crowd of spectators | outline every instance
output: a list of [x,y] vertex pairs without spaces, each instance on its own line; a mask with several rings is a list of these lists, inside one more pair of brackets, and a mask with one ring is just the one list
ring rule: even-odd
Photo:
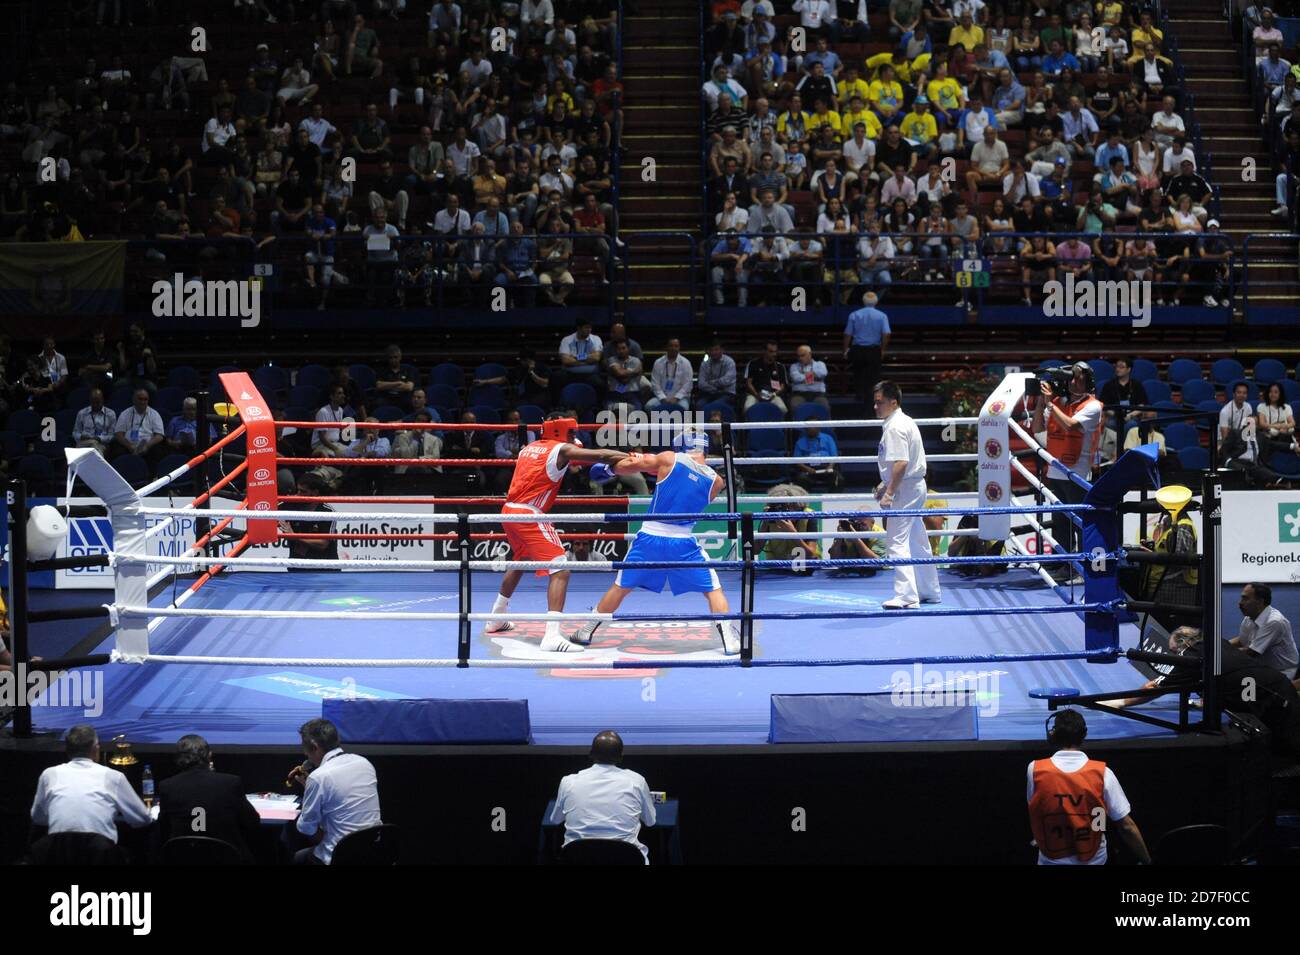
[[[829,304],[836,284],[845,303],[859,284],[885,297],[894,284],[950,280],[956,258],[1001,258],[999,269],[1019,278],[1022,302],[1033,305],[1035,283],[1073,273],[1076,281],[1148,279],[1158,284],[1154,304],[1223,304],[1228,297],[1232,246],[1218,230],[1213,187],[1201,173],[1182,107],[1183,90],[1153,6],[1138,2],[988,4],[975,0],[892,0],[874,16],[851,15],[869,6],[802,0],[776,8],[770,0],[712,3],[714,23],[704,43],[710,77],[702,89],[707,118],[711,292],[717,304],[734,294],[737,304],[786,303],[795,284]],[[790,45],[790,30],[805,30],[806,53]]]
[[[1273,178],[1275,205],[1271,213],[1290,227],[1296,226],[1296,192],[1300,166],[1300,93],[1296,90],[1300,77],[1300,47],[1288,50],[1285,37],[1277,22],[1277,9],[1261,3],[1251,3],[1240,13],[1240,25],[1260,115],[1261,133],[1266,145],[1270,148],[1274,166]],[[1282,15],[1295,15],[1294,10]]]
[[[541,0],[521,4],[479,0],[436,0],[429,9],[376,0],[364,14],[352,3],[256,2],[236,5],[230,16],[263,21],[259,32],[218,32],[234,25],[204,22],[217,52],[191,53],[190,26],[174,28],[173,44],[132,44],[130,32],[99,31],[76,75],[43,71],[40,81],[9,82],[0,101],[0,138],[18,154],[0,189],[0,238],[39,241],[126,235],[153,238],[149,261],[196,268],[211,260],[276,261],[324,305],[330,288],[366,281],[369,298],[428,297],[434,283],[462,285],[464,300],[481,304],[486,285],[507,284],[516,300],[563,305],[582,270],[603,274],[599,264],[617,244],[614,199],[622,88],[616,56],[618,23],[610,0]],[[37,174],[47,157],[58,173],[51,181]],[[115,27],[114,10],[99,10]]]

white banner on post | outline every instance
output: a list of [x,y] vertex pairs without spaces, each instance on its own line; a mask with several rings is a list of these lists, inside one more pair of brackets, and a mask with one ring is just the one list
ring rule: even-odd
[[1245,583],[1256,581],[1271,583],[1300,583],[1300,491],[1225,491],[1222,496],[1222,579],[1224,583]]
[[[1012,504],[1012,478],[1009,421],[1012,413],[1025,395],[1025,381],[1032,377],[1030,373],[1015,372],[1007,374],[999,386],[990,394],[981,411],[978,427],[979,506],[984,507],[1004,507]],[[996,515],[980,515],[979,520],[979,537],[984,540],[1005,540],[1010,534],[1011,525],[1010,514]]]

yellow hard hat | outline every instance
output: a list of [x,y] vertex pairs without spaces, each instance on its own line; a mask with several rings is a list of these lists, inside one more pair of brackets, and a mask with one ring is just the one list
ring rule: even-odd
[[1184,508],[1193,496],[1191,489],[1182,485],[1171,485],[1160,488],[1155,495],[1157,502],[1173,516]]

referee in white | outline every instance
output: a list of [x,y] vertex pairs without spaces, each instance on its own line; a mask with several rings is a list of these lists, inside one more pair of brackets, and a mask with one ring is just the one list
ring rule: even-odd
[[[921,435],[915,422],[901,410],[901,389],[893,382],[883,381],[874,386],[874,408],[876,417],[884,421],[877,457],[882,485],[877,492],[882,509],[922,509],[926,503],[927,489],[925,480],[927,465]],[[922,603],[939,603],[941,598],[937,566],[933,564],[917,565],[895,565],[894,572],[895,597],[882,603],[885,609],[911,609]],[[932,556],[927,528],[920,516],[891,517],[886,520],[887,557],[892,558],[927,558]]]

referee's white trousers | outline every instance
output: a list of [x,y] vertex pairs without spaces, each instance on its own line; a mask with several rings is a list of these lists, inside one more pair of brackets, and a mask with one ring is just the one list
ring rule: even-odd
[[[886,510],[882,516],[887,516],[886,537],[888,558],[932,557],[928,531],[921,517],[894,517]],[[923,598],[938,598],[940,594],[937,566],[933,564],[895,566],[894,571],[894,588],[896,598],[908,603],[917,603]],[[924,478],[903,479],[899,486],[893,509],[922,509],[926,503],[927,487]]]

